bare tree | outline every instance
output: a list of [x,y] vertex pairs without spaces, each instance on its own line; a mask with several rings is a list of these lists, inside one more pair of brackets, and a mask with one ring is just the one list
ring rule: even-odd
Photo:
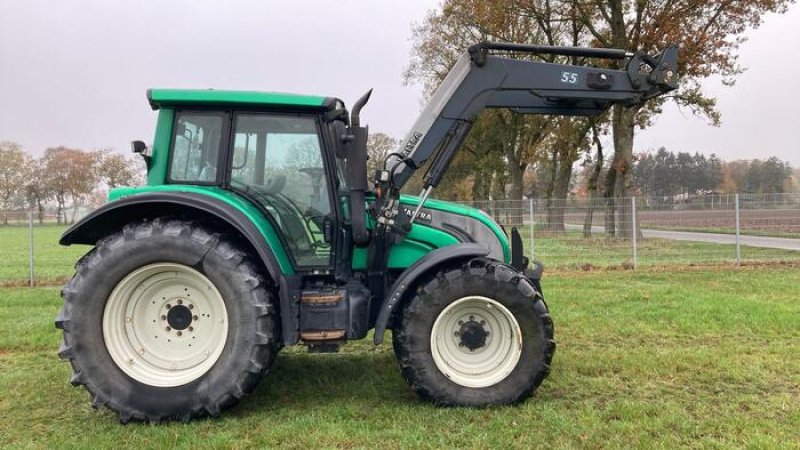
[[[560,24],[544,28],[521,13],[518,0],[447,0],[442,5],[441,9],[430,13],[414,32],[414,56],[405,74],[407,82],[421,82],[430,95],[443,79],[461,54],[471,45],[484,40],[496,40],[534,43],[547,41],[547,33],[559,34]],[[506,164],[507,173],[497,174],[490,178],[508,178],[511,185],[508,198],[521,201],[523,194],[523,176],[529,164],[542,149],[541,144],[551,124],[551,118],[540,116],[523,116],[500,110],[490,110],[483,114],[484,120],[493,124],[492,132],[502,136],[498,146],[489,149],[499,152]],[[465,148],[481,148],[480,142],[474,142],[478,138],[486,138],[485,129],[482,136],[472,132],[465,142]],[[505,186],[496,185],[495,193],[505,199]]]
[[399,145],[400,140],[381,132],[369,133],[367,144],[368,158],[369,158],[367,162],[368,174],[370,176],[377,170],[382,169],[384,161],[387,155]]
[[614,157],[605,181],[611,213],[607,213],[606,227],[609,234],[621,237],[630,236],[631,216],[629,202],[620,202],[620,198],[632,196],[634,190],[633,167],[633,146],[634,128],[649,126],[654,115],[660,113],[664,102],[671,100],[695,114],[706,118],[713,124],[719,124],[720,114],[716,107],[716,100],[702,91],[700,81],[712,75],[721,76],[725,84],[731,85],[742,71],[738,63],[738,47],[746,38],[743,33],[760,24],[765,13],[770,12],[782,13],[793,0],[678,0],[656,1],[626,0],[565,0],[571,11],[565,18],[579,21],[589,32],[597,46],[654,52],[671,43],[679,45],[679,70],[681,86],[677,92],[660,98],[641,107],[630,108],[618,105],[612,111],[612,126],[614,146]]
[[44,178],[47,188],[51,192],[57,203],[57,222],[62,223],[68,222],[65,213],[67,198],[72,202],[72,212],[71,223],[76,220],[78,207],[82,204],[82,200],[94,190],[99,180],[96,167],[98,159],[96,153],[63,147],[47,148],[42,159],[42,164],[44,172]]
[[44,220],[45,204],[54,196],[46,179],[46,174],[41,160],[37,160],[31,159],[28,168],[26,172],[28,176],[24,187],[26,202],[30,208],[36,208],[39,223],[42,224]]
[[142,159],[134,159],[109,149],[104,149],[96,152],[97,165],[96,166],[98,177],[111,189],[122,186],[132,186],[141,184],[144,178],[144,167]]
[[23,187],[27,178],[27,170],[30,158],[22,149],[19,144],[12,142],[4,141],[0,143],[0,205],[3,211],[3,224],[7,226],[8,220],[8,212],[12,205],[12,201],[23,192]]

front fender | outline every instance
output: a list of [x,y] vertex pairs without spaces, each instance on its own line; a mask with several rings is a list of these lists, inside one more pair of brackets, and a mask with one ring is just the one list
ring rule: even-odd
[[459,244],[444,247],[434,250],[418,260],[403,272],[393,284],[384,300],[375,325],[374,340],[375,345],[383,343],[383,337],[391,315],[395,311],[402,300],[409,287],[413,286],[418,278],[441,266],[445,263],[485,256],[490,253],[490,249],[478,244]]

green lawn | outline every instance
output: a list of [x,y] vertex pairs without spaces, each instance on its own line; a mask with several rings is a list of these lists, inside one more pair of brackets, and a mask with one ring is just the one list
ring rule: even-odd
[[299,348],[283,350],[272,371],[252,396],[219,419],[160,425],[119,425],[110,411],[92,411],[85,391],[69,386],[69,367],[56,359],[59,335],[51,323],[60,305],[57,288],[0,288],[0,447],[230,448],[283,446],[295,448],[385,448],[419,447],[520,448],[631,447],[650,448],[701,447],[798,448],[800,439],[800,270],[786,267],[628,272],[598,272],[552,275],[545,279],[546,294],[556,325],[557,350],[551,374],[532,399],[519,406],[480,410],[435,408],[417,399],[402,380],[388,344],[376,348],[366,341],[348,344],[339,355],[309,355]]
[[[60,246],[58,240],[66,227],[58,225],[44,225],[34,227],[34,271],[36,279],[43,282],[47,282],[71,276],[73,272],[73,267],[78,258],[89,250],[89,246],[77,245],[68,247]],[[25,226],[8,226],[0,228],[0,282],[27,280],[29,276],[29,229]]]

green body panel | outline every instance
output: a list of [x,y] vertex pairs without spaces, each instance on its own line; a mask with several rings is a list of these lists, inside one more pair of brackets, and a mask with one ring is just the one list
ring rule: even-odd
[[232,206],[243,213],[257,228],[261,233],[275,256],[284,274],[293,274],[294,270],[291,261],[282,244],[278,234],[269,221],[258,208],[242,197],[232,192],[217,187],[207,186],[181,185],[163,185],[159,186],[149,186],[130,188],[115,188],[109,194],[109,201],[135,195],[158,192],[185,192],[205,195]]
[[202,89],[152,89],[147,92],[151,107],[156,108],[166,105],[197,106],[216,105],[278,107],[324,107],[325,97],[284,93],[249,91],[233,91]]
[[147,184],[151,186],[165,185],[169,160],[169,152],[174,115],[174,109],[170,108],[163,108],[159,112],[156,130],[151,150],[151,157],[148,169],[147,178]]
[[[419,224],[414,224],[404,240],[394,246],[390,249],[388,266],[391,268],[405,268],[410,266],[419,259],[434,249],[455,244],[459,242],[456,238],[448,233],[434,228]],[[366,269],[367,257],[367,247],[355,247],[353,251],[352,268],[356,270],[362,270]]]
[[[426,254],[435,249],[459,243],[458,239],[449,233],[420,223],[415,223],[405,239],[391,248],[389,259],[389,267],[396,269],[409,267]],[[503,248],[504,262],[510,262],[510,248],[508,240],[504,232],[488,215],[477,209],[444,201],[430,199],[425,202],[425,209],[434,209],[473,218],[488,226],[498,238]],[[352,268],[356,270],[362,270],[366,268],[367,258],[367,247],[355,247],[353,251]],[[413,196],[401,195],[401,204],[407,206],[415,206],[419,204],[420,198]],[[372,228],[373,224],[368,220],[368,228]],[[369,198],[369,202],[375,198]]]
[[[432,199],[425,200],[424,208],[428,209],[439,210],[476,219],[490,228],[498,238],[503,248],[504,262],[510,262],[510,245],[507,237],[504,231],[499,227],[497,223],[493,220],[485,213],[475,208],[440,200]],[[412,206],[416,206],[420,203],[420,198],[416,196],[404,195],[400,195],[400,201],[402,205]]]

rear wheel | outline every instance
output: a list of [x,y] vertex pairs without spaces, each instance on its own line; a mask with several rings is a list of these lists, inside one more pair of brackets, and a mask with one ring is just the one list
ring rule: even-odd
[[529,280],[509,266],[484,259],[476,259],[461,267],[442,271],[419,287],[416,296],[405,306],[394,332],[394,349],[405,378],[413,389],[422,397],[436,404],[458,406],[481,406],[516,403],[528,397],[547,376],[555,347],[552,321],[541,297]]
[[157,220],[126,226],[124,230],[103,240],[76,265],[76,274],[62,291],[65,303],[55,323],[65,331],[59,356],[70,361],[73,368],[72,384],[84,386],[91,393],[93,406],[104,405],[117,412],[122,422],[133,420],[156,421],[214,415],[236,403],[245,393],[252,391],[278,351],[278,328],[270,288],[246,254],[232,243],[191,222]]

